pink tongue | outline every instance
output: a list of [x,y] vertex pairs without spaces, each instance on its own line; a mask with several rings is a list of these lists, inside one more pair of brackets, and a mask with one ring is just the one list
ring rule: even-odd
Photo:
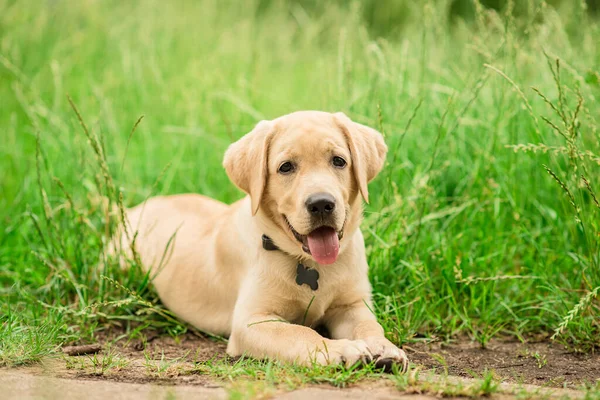
[[335,262],[337,258],[339,250],[339,241],[337,233],[333,228],[327,227],[322,227],[310,233],[307,238],[308,240],[308,247],[314,259],[320,264],[331,264]]

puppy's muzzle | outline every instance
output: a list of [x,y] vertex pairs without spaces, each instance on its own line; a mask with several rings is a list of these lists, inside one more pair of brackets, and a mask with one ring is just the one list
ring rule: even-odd
[[305,202],[305,208],[310,220],[310,230],[305,234],[301,234],[296,231],[285,215],[284,218],[295,238],[302,244],[302,248],[304,252],[310,254],[320,264],[325,265],[334,263],[337,259],[339,252],[339,242],[343,235],[343,223],[341,229],[336,226],[336,203],[335,199],[330,193],[320,192],[308,196]]

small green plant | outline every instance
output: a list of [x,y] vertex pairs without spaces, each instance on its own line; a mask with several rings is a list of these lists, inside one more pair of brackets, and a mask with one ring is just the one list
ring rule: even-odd
[[533,357],[537,362],[539,370],[547,364],[547,360],[545,355],[543,355],[539,354],[536,350],[536,352],[532,354]]
[[173,374],[177,375],[184,370],[183,363],[187,358],[189,351],[183,356],[171,359],[169,359],[165,356],[164,351],[161,351],[160,359],[155,359],[148,351],[144,351],[144,366],[148,375],[150,375],[162,378]]
[[481,326],[477,326],[472,328],[471,333],[473,337],[479,344],[482,349],[487,348],[489,341],[493,338],[506,326],[506,322],[498,322],[494,324],[481,324]]
[[489,396],[498,391],[499,387],[498,381],[496,379],[495,374],[491,371],[485,370],[482,378],[472,386],[472,393],[476,396]]
[[547,365],[547,360],[546,355],[542,354],[537,351],[532,351],[528,349],[524,349],[526,350],[520,352],[517,356],[525,358],[530,358],[536,360],[537,365],[539,369],[540,369]]
[[99,374],[104,374],[109,371],[112,372],[117,372],[125,368],[129,365],[129,361],[121,356],[114,350],[109,346],[103,351],[102,355],[95,354],[92,356],[88,356],[89,359],[95,371],[101,373]]
[[70,357],[71,356],[62,356],[67,369],[76,369],[88,373],[96,375],[104,375],[108,373],[116,373],[128,367],[130,363],[130,361],[123,357],[108,344],[101,353],[91,355]]
[[430,353],[429,355],[435,360],[443,367],[443,371],[444,375],[449,375],[448,364],[444,356],[438,353]]

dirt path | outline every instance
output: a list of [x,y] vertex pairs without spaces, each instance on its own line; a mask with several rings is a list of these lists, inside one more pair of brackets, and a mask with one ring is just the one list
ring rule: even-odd
[[[2,391],[0,398],[7,400],[78,400],[82,399],[93,400],[120,400],[139,399],[158,400],[225,399],[231,396],[223,387],[190,385],[168,385],[129,383],[101,380],[91,380],[58,378],[22,370],[0,370],[0,387]],[[322,385],[309,387],[289,392],[281,390],[264,394],[258,398],[271,398],[287,400],[313,400],[317,398],[331,400],[354,399],[365,399],[386,400],[390,399],[421,400],[434,400],[445,394],[427,395],[416,393],[402,393],[387,385],[370,385],[361,385],[345,389],[338,389]],[[495,400],[523,398],[525,392],[529,394],[525,398],[544,398],[549,399],[568,398],[573,399],[584,398],[584,393],[567,389],[545,389],[530,385],[522,385],[502,384],[499,391],[489,398]],[[469,385],[473,380],[454,378],[454,383]]]
[[162,386],[154,384],[125,383],[108,381],[96,381],[58,378],[15,371],[1,370],[0,375],[0,386],[2,390],[1,398],[7,400],[79,400],[83,399],[94,400],[110,400],[143,399],[153,400],[172,399],[182,400],[191,399],[227,399],[227,392],[221,388],[207,388],[200,386]]
[[[236,383],[238,378],[228,378],[227,383],[214,377],[210,369],[203,369],[207,363],[220,362],[230,366],[233,362],[225,357],[225,343],[190,334],[175,338],[160,336],[150,337],[142,341],[118,341],[112,345],[104,344],[102,354],[97,355],[48,359],[36,367],[0,370],[1,399],[69,399],[92,398],[116,400],[133,398],[148,399],[228,398],[232,393],[231,382]],[[389,379],[362,381],[345,389],[339,389],[326,385],[311,386],[288,392],[285,387],[258,388],[258,395],[287,399],[342,398],[379,398],[436,399],[419,393],[430,393],[447,396],[459,393],[448,387],[467,387],[487,371],[493,371],[495,380],[503,382],[493,399],[514,398],[514,394],[526,392],[552,396],[584,397],[582,392],[557,388],[579,389],[582,384],[600,382],[600,354],[581,355],[572,353],[557,345],[546,343],[523,343],[492,341],[485,350],[470,342],[458,342],[451,344],[418,344],[405,347],[411,361],[420,371],[419,378],[408,390],[411,394],[398,391]],[[241,395],[253,388],[233,387]],[[549,392],[541,386],[551,388]]]

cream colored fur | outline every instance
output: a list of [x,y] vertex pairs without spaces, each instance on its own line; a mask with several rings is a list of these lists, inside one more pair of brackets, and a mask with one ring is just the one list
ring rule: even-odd
[[[362,198],[368,201],[367,183],[375,177],[383,166],[387,148],[380,133],[350,120],[342,113],[303,111],[259,123],[255,129],[230,146],[225,155],[224,166],[231,180],[249,195],[230,206],[200,195],[188,194],[153,198],[127,211],[130,232],[138,231],[135,246],[143,265],[150,270],[155,288],[164,304],[177,315],[202,331],[229,336],[228,353],[233,356],[244,354],[260,358],[270,358],[307,365],[313,362],[321,364],[340,363],[351,365],[358,361],[384,360],[406,365],[406,355],[383,336],[384,332],[371,311],[371,288],[367,275],[368,268],[362,234],[359,228],[362,212]],[[283,215],[300,234],[307,235],[312,227],[304,203],[308,195],[318,192],[328,192],[336,199],[335,229],[343,232],[338,260],[330,265],[318,265],[294,237]],[[299,260],[320,273],[318,290],[313,292],[307,285],[298,286],[295,281],[296,267]],[[281,163],[292,158],[297,166],[295,173],[284,176],[277,171]],[[281,251],[266,251],[261,247],[261,234],[269,235]],[[334,168],[330,162],[334,154],[349,162],[345,169]],[[313,328],[321,324],[328,328],[332,339],[322,337]],[[119,238],[122,249],[130,248],[126,234]]]

